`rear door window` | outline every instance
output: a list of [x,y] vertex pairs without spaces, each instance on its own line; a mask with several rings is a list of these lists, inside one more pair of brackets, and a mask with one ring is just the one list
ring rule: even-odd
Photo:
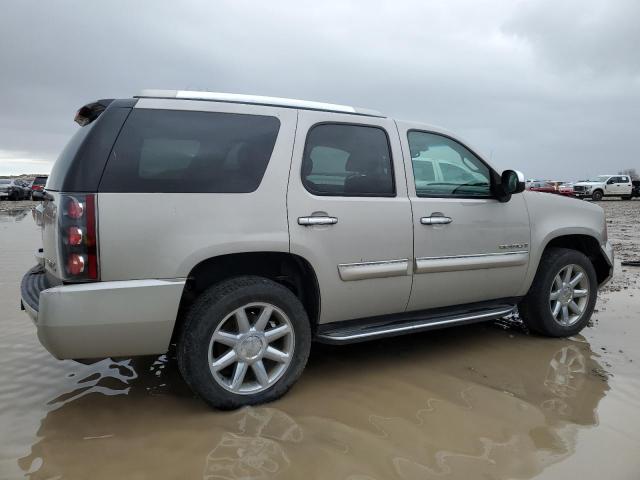
[[265,172],[273,150],[281,122],[276,117],[227,113],[145,109],[133,109],[113,149],[100,185],[100,192],[164,192],[247,193],[257,190]]
[[323,196],[395,196],[395,190],[389,143],[386,132],[378,127],[347,124],[318,124],[308,132],[302,163],[302,183],[311,194]]

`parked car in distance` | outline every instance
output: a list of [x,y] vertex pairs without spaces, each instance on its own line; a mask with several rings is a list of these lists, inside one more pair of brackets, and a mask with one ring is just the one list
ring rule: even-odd
[[573,196],[573,190],[570,188],[563,187],[562,182],[542,181],[533,181],[528,184],[526,188],[532,191],[551,193],[566,196]]
[[31,183],[23,179],[15,179],[14,184],[13,197],[11,194],[9,198],[13,198],[15,200],[26,200],[30,199],[31,195]]
[[44,195],[44,188],[46,184],[48,177],[46,176],[36,176],[31,186],[31,196],[32,200],[39,200],[43,199]]
[[0,200],[9,198],[9,189],[11,185],[11,179],[4,179],[0,178]]
[[75,119],[81,126],[53,167],[44,202],[35,209],[37,223],[42,227],[43,248],[36,253],[38,264],[24,275],[21,286],[22,306],[36,324],[39,341],[58,359],[80,359],[163,354],[174,344],[178,366],[188,385],[210,405],[227,409],[270,401],[282,396],[302,374],[313,342],[344,344],[499,318],[516,309],[532,332],[553,337],[576,335],[590,320],[599,289],[613,274],[613,255],[601,206],[526,191],[522,174],[512,170],[497,172],[486,160],[448,131],[419,123],[393,120],[378,112],[346,106],[286,99],[185,91],[145,91],[133,99],[103,100],[81,107]]
[[27,182],[19,178],[15,178],[13,179],[0,179],[0,198],[5,198],[11,200],[19,200],[28,199],[30,196],[30,190]]
[[529,183],[526,187],[526,189],[533,191],[551,193],[556,193],[554,186],[548,182],[544,181],[535,181]]
[[625,200],[631,200],[633,193],[633,186],[629,175],[600,175],[586,181],[577,182],[574,186],[574,195],[580,198],[590,198],[596,201],[602,200],[605,197],[619,197]]
[[574,195],[574,191],[573,184],[568,183],[564,183],[560,185],[559,185],[557,190],[560,195],[568,196],[572,197],[576,195]]

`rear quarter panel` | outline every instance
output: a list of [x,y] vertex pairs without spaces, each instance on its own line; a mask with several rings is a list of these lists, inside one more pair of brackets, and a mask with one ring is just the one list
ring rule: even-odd
[[522,192],[525,197],[531,225],[530,263],[523,289],[520,295],[525,295],[532,283],[544,250],[550,241],[561,236],[578,234],[592,236],[602,245],[605,241],[605,227],[604,212],[602,208],[594,204],[578,199],[545,193],[529,191]]
[[297,115],[297,111],[293,109],[198,101],[141,99],[135,108],[175,109],[177,101],[181,110],[189,110],[255,114],[276,116],[281,124],[272,155],[263,178],[257,190],[251,193],[98,193],[98,222],[101,276],[102,280],[185,278],[194,266],[207,258],[230,253],[261,251],[289,252],[289,241],[286,204],[286,193]]

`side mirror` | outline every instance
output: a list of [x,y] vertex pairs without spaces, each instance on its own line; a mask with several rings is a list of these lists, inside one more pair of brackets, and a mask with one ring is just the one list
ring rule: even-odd
[[526,186],[524,175],[521,172],[513,170],[505,170],[501,176],[501,183],[495,187],[497,187],[497,196],[499,201],[505,202],[510,201],[511,195],[523,192],[525,190]]

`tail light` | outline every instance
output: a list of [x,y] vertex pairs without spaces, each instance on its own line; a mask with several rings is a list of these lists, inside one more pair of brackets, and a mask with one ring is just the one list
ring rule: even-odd
[[97,247],[95,194],[63,194],[60,200],[59,229],[60,233],[60,251],[65,280],[72,281],[94,281],[99,280],[99,271]]

